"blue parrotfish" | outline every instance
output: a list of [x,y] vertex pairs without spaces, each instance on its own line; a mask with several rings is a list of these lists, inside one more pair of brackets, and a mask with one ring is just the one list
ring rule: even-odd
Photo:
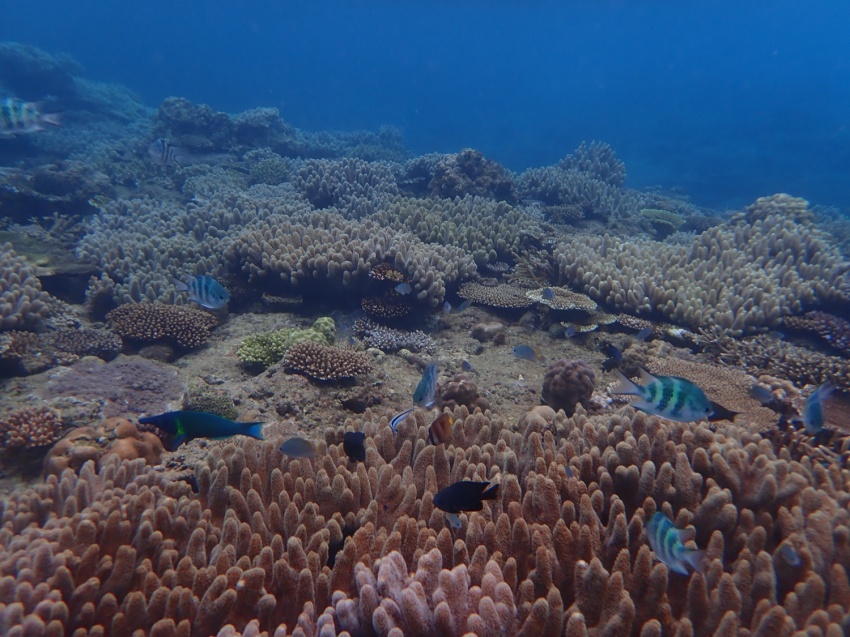
[[679,530],[670,519],[662,512],[656,512],[651,518],[646,527],[646,531],[650,546],[658,559],[671,570],[682,575],[688,575],[688,565],[696,571],[702,573],[704,568],[705,551],[687,548],[684,543],[694,538],[696,532],[692,529]]
[[434,496],[433,505],[445,512],[456,514],[463,511],[482,511],[484,500],[495,500],[498,496],[499,484],[492,484],[487,482],[459,481],[441,490]]
[[405,410],[394,416],[390,422],[391,429],[396,435],[398,425],[417,407],[430,408],[435,403],[438,372],[438,366],[436,362],[432,362],[426,368],[421,379],[413,393],[413,398],[414,406]]
[[831,383],[827,382],[816,388],[806,400],[803,411],[803,422],[806,432],[811,435],[816,435],[823,430],[825,421],[824,404],[834,390],[834,386]]
[[189,278],[184,282],[175,280],[174,283],[176,289],[181,292],[188,291],[190,300],[204,307],[211,309],[219,309],[225,306],[229,300],[230,296],[227,290],[217,281],[211,277],[203,275],[200,275]]
[[262,422],[235,422],[212,413],[189,411],[173,411],[154,416],[139,418],[140,423],[153,425],[174,438],[165,447],[170,451],[174,451],[183,443],[198,438],[221,439],[228,438],[235,435],[245,435],[260,440],[264,439],[262,432]]
[[641,369],[641,379],[644,385],[638,385],[619,371],[615,370],[620,380],[619,384],[613,389],[611,393],[637,395],[639,399],[630,403],[633,407],[647,413],[679,422],[693,422],[711,418],[715,411],[714,405],[697,385],[683,378],[663,376],[656,377]]
[[10,97],[0,100],[0,137],[10,137],[21,134],[28,134],[44,130],[43,124],[49,124],[55,126],[61,126],[59,113],[41,113],[38,103],[24,101]]

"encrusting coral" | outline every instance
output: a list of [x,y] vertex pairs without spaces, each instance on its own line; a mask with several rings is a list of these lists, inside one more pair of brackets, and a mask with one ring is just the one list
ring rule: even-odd
[[[590,418],[581,410],[571,418],[538,407],[516,432],[492,416],[458,407],[449,444],[427,445],[425,414],[412,415],[416,426],[397,436],[371,412],[328,433],[317,459],[282,460],[275,443],[243,440],[213,452],[196,473],[197,493],[186,482],[169,480],[140,461],[105,460],[98,473],[89,462],[77,475],[69,470],[8,498],[0,511],[0,631],[8,635],[45,634],[256,635],[594,635],[602,636],[715,635],[787,636],[816,626],[822,635],[844,635],[850,626],[850,585],[845,567],[850,559],[847,469],[776,455],[769,440],[735,429],[713,432],[705,426],[665,422],[627,409],[618,415]],[[705,574],[678,575],[654,560],[644,532],[648,518],[660,509],[681,528],[694,526],[697,546],[707,549]],[[500,483],[499,496],[479,513],[460,514],[461,528],[453,532],[433,501],[436,491],[462,478]],[[366,461],[352,464],[341,449],[343,431],[366,432]]]

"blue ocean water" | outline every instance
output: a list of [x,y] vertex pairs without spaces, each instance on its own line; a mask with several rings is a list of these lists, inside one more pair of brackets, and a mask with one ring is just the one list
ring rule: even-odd
[[720,208],[739,206],[767,193],[783,191],[824,204],[846,206],[850,189],[850,44],[846,35],[850,5],[839,0],[676,3],[672,2],[328,2],[177,2],[115,3],[48,0],[37,3],[5,3],[0,38],[32,44],[53,53],[67,52],[83,64],[88,77],[129,85],[152,107],[175,94],[231,113],[255,106],[276,106],[286,121],[306,130],[373,129],[386,124],[398,126],[413,153],[476,148],[512,169],[551,164],[589,138],[610,143],[629,167],[629,186],[661,185],[684,190],[698,203]]

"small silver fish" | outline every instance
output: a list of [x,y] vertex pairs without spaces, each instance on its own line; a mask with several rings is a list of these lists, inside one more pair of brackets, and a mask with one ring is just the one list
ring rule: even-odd
[[564,331],[564,337],[567,339],[571,339],[577,334],[577,330],[575,326],[573,325],[569,325]]
[[825,417],[824,410],[824,403],[834,391],[834,387],[831,383],[827,382],[816,388],[806,400],[803,411],[803,422],[806,432],[814,436],[823,430]]
[[770,390],[760,385],[753,385],[749,392],[750,397],[758,401],[763,405],[767,405],[774,402],[775,398]]
[[459,304],[457,308],[458,313],[462,312],[469,308],[472,304],[471,300],[465,300]]
[[448,315],[451,314],[452,310],[452,306],[450,302],[449,301],[445,301],[443,305],[442,310],[444,315]]
[[408,294],[413,290],[410,284],[406,282],[403,282],[396,285],[394,289],[398,293],[403,296]]
[[455,513],[445,513],[446,517],[452,529],[458,530],[458,529],[462,528],[462,522],[459,516]]
[[432,362],[427,366],[419,383],[413,394],[414,405],[429,409],[435,402],[438,372],[438,366],[436,362]]
[[214,278],[202,275],[199,275],[186,280],[185,282],[174,280],[173,282],[177,290],[181,292],[185,291],[189,292],[190,300],[204,307],[212,309],[219,309],[225,306],[229,300],[230,296],[227,290],[219,283]]
[[20,134],[29,134],[44,130],[43,124],[49,124],[55,126],[61,126],[60,114],[55,113],[41,114],[38,103],[26,102],[10,97],[0,100],[0,137],[10,137]]
[[618,370],[614,370],[621,382],[611,391],[616,394],[629,394],[638,396],[639,400],[630,403],[633,407],[647,413],[680,422],[694,422],[710,418],[716,410],[711,402],[700,388],[692,382],[682,378],[662,376],[654,376],[641,368],[641,379],[644,385],[638,385]]
[[282,454],[286,455],[293,458],[314,458],[318,455],[314,444],[309,441],[299,437],[293,437],[285,441],[279,448]]
[[656,512],[652,517],[646,527],[647,536],[651,547],[657,558],[671,570],[682,575],[688,575],[688,565],[698,572],[702,573],[704,569],[703,563],[705,555],[705,551],[690,549],[684,546],[684,542],[691,540],[695,534],[693,529],[682,530],[677,528],[671,520],[662,512]]
[[645,341],[652,334],[653,330],[651,327],[645,327],[636,334],[635,338],[640,341]]
[[554,291],[551,287],[547,287],[542,290],[541,295],[543,299],[550,301],[554,299],[555,295]]
[[518,345],[513,348],[512,352],[518,359],[530,361],[534,362],[538,360],[538,354],[536,350],[527,345]]

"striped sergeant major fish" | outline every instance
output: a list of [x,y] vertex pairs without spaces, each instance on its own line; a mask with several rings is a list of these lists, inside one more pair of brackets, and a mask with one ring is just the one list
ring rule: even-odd
[[148,153],[151,158],[157,165],[166,166],[182,166],[189,157],[189,154],[184,150],[171,144],[169,141],[163,138],[158,138],[148,146]]
[[225,306],[229,300],[230,296],[227,290],[219,283],[214,278],[203,275],[198,275],[184,281],[173,280],[176,290],[180,292],[188,291],[190,300],[204,307],[216,310]]
[[41,113],[37,103],[25,102],[15,98],[9,97],[0,101],[0,137],[10,137],[20,134],[28,134],[44,130],[43,124],[49,124],[55,126],[61,126],[60,114],[54,113]]
[[615,370],[620,379],[618,384],[611,393],[637,395],[639,399],[630,403],[633,407],[647,413],[679,422],[694,422],[711,418],[715,412],[715,406],[698,386],[683,378],[663,376],[654,376],[641,368],[641,379],[644,385],[638,385],[619,371]]
[[696,532],[692,529],[679,530],[670,519],[662,512],[656,512],[651,518],[646,527],[646,531],[650,546],[658,559],[674,572],[684,575],[688,575],[688,565],[696,571],[702,573],[704,568],[705,551],[693,549],[685,547],[684,543],[694,538]]
[[394,434],[397,434],[397,426],[417,407],[430,408],[435,403],[438,372],[438,366],[436,362],[432,362],[426,368],[421,379],[413,393],[413,398],[414,406],[405,410],[394,416],[390,422],[390,426]]

